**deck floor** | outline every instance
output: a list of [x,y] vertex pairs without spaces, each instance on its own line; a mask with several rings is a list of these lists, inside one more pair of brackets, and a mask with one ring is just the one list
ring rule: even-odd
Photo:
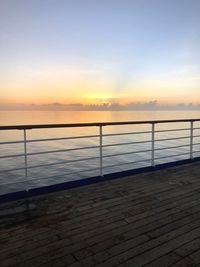
[[[57,267],[66,266],[70,267],[111,266],[127,266],[134,267],[143,266],[148,267],[183,266],[200,266],[200,163],[192,164],[154,172],[137,175],[59,192],[33,199],[32,202],[36,204],[36,209],[30,212],[11,217],[0,218],[0,266],[35,267],[40,266]],[[0,205],[1,210],[20,203]]]

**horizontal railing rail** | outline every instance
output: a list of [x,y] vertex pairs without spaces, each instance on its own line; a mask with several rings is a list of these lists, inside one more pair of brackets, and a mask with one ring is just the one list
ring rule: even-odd
[[45,124],[25,125],[16,125],[0,126],[0,130],[14,130],[33,129],[52,128],[63,128],[67,127],[71,128],[76,127],[86,127],[105,126],[129,125],[144,124],[157,124],[168,123],[187,122],[200,122],[200,119],[180,119],[178,120],[159,120],[135,121],[115,122],[107,122],[87,123],[83,123],[63,124]]
[[[18,167],[11,167],[0,169],[0,175],[13,173],[20,171],[24,172],[22,180],[15,180],[6,182],[2,182],[0,177],[0,186],[7,186],[19,183],[24,183],[26,191],[29,191],[31,182],[43,179],[56,179],[55,183],[59,183],[58,178],[63,176],[78,175],[84,173],[98,171],[100,176],[104,176],[106,169],[129,165],[133,168],[137,164],[145,163],[152,167],[156,166],[158,161],[174,157],[175,158],[183,156],[191,160],[195,158],[197,153],[200,153],[197,146],[200,144],[197,139],[200,135],[196,131],[200,130],[200,125],[195,125],[200,119],[181,119],[179,120],[163,120],[141,121],[111,122],[84,123],[64,124],[49,124],[27,125],[16,125],[0,126],[0,131],[8,131],[20,130],[23,134],[23,139],[14,141],[0,141],[0,146],[23,144],[23,149],[22,153],[11,154],[9,148],[7,153],[0,153],[0,160],[16,158],[23,158],[23,165]],[[27,137],[27,132],[36,129],[76,128],[82,128],[84,127],[97,127],[99,132],[95,134],[71,136],[67,136],[48,138],[39,138],[33,139]],[[54,175],[43,177],[39,175],[33,177],[29,175],[29,171],[41,168],[47,168],[51,166],[66,165],[84,162],[92,162],[93,159],[98,162],[97,167],[91,163],[91,168],[84,168],[80,170],[80,165],[76,170],[68,171]],[[62,141],[69,141],[73,142],[89,140],[94,140],[98,144],[82,145],[76,143],[77,147],[64,148],[60,149],[52,149],[41,151],[37,151],[29,152],[29,145],[33,146],[38,143]],[[104,133],[104,128],[108,126],[122,126],[124,125],[130,126],[139,125],[150,125],[150,129],[138,131]],[[43,157],[46,155],[54,155],[55,159],[58,153],[70,153],[70,158],[67,160],[62,160],[38,164],[34,163],[34,156],[39,155]],[[120,157],[129,157],[134,155],[138,158],[128,158],[128,162],[121,160],[114,164],[107,164],[109,159]],[[89,150],[96,151],[96,155],[85,156],[80,154],[78,159],[71,152],[84,151],[88,152]],[[157,129],[157,125],[171,124],[176,123],[177,128]],[[181,134],[181,136],[169,136],[159,137],[158,134],[171,134]],[[117,137],[126,138],[134,138],[118,142],[113,138]],[[165,153],[170,150],[176,152],[174,155],[163,154],[157,155],[157,153]],[[123,150],[119,152],[114,151],[118,147],[123,148],[128,146],[128,151]],[[188,127],[178,125],[182,123],[190,124]],[[179,149],[187,150],[177,154],[177,149]],[[146,154],[148,158],[142,158],[139,154]],[[139,145],[144,145],[148,147],[137,148]],[[138,136],[144,139],[137,141]],[[111,143],[105,143],[112,138]],[[170,140],[171,144],[165,144]],[[138,149],[133,150],[134,146]],[[2,151],[6,152],[5,147]],[[31,159],[31,164],[28,160]]]

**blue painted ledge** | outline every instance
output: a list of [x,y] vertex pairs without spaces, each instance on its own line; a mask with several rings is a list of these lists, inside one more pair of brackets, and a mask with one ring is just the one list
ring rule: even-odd
[[82,186],[96,183],[108,180],[116,179],[143,173],[155,171],[183,165],[200,161],[200,157],[195,157],[197,158],[183,160],[172,162],[157,165],[154,167],[145,167],[119,172],[104,175],[103,177],[99,176],[91,177],[89,178],[72,181],[56,184],[32,189],[27,192],[26,191],[22,191],[14,192],[6,194],[0,196],[0,203],[31,197],[59,191],[63,190]]

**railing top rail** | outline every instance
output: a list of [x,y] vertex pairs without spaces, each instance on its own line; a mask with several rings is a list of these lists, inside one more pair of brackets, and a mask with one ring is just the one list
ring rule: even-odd
[[0,126],[0,130],[19,130],[32,129],[59,128],[63,128],[67,127],[71,128],[76,127],[89,127],[106,126],[125,125],[129,125],[146,124],[150,124],[154,123],[156,124],[163,123],[167,123],[186,122],[192,122],[199,121],[200,123],[200,119],[180,119],[176,120],[159,120],[139,121],[133,121],[113,122],[106,122],[86,123],[82,123],[62,124],[45,124],[25,125],[10,125]]

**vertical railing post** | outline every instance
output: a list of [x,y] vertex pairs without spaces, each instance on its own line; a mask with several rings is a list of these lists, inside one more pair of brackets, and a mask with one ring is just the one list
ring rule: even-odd
[[100,144],[99,148],[101,149],[99,149],[100,155],[100,176],[104,177],[103,176],[103,126],[101,125],[100,124],[99,129]]
[[27,140],[26,129],[24,129],[24,157],[25,173],[25,184],[26,196],[25,201],[27,213],[28,219],[29,219],[31,215],[30,210],[31,207],[29,198],[29,192],[28,175],[28,165],[27,148]]
[[151,166],[154,167],[155,165],[155,124],[153,121],[152,126],[152,143],[151,141],[152,146],[151,161]]
[[28,191],[28,167],[27,152],[27,140],[26,129],[24,129],[24,157],[25,173],[25,189],[27,193]]
[[193,138],[194,134],[193,136],[194,128],[194,123],[192,120],[190,123],[190,158],[192,161],[193,157]]

